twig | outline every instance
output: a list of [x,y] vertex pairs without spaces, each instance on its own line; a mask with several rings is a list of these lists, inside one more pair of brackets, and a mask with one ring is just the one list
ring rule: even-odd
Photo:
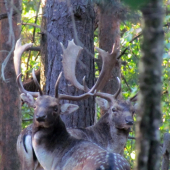
[[121,73],[121,76],[128,88],[130,92],[132,91],[125,78]]
[[[130,47],[126,47],[118,57],[117,59],[120,59],[125,53],[129,48]],[[131,43],[141,36],[142,36],[142,33],[141,33],[135,37],[130,41],[128,42]]]
[[36,54],[35,61],[36,61],[40,53],[40,51],[38,51],[37,56]]
[[[36,12],[35,23],[34,21],[35,25],[37,22],[38,14],[41,2],[41,0],[40,0],[38,4],[37,10]],[[36,27],[34,27],[33,32],[33,36],[32,43],[36,42],[35,41],[35,35]]]

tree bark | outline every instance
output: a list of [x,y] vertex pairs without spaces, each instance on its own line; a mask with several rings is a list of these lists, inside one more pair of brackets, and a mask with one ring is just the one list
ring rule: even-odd
[[[61,1],[62,0],[53,1],[55,0],[47,1],[46,7],[47,27],[47,52],[48,54],[45,68],[46,72],[46,93],[53,96],[54,94],[54,88],[56,80],[59,74],[62,69],[61,59],[62,50],[59,42],[63,43],[66,48],[68,44],[68,40],[74,39],[76,44],[83,46],[84,49],[81,53],[79,58],[81,62],[78,62],[76,69],[76,75],[79,82],[82,83],[82,79],[85,75],[86,77],[88,87],[92,87],[94,83],[94,75],[93,40],[93,33],[94,17],[94,13],[93,9],[92,2],[87,0],[73,0],[69,1],[65,0]],[[78,102],[72,102],[79,105],[79,110],[71,115],[63,115],[62,118],[65,123],[67,127],[84,127],[92,125],[94,121],[94,116],[95,112],[94,106],[94,102],[93,98],[89,98]],[[70,95],[79,95],[83,93],[82,91],[77,91],[73,86],[69,86],[69,82],[64,79],[64,76],[62,76],[59,87],[59,93],[69,94]],[[75,19],[75,23],[73,22]]]
[[[102,49],[111,53],[113,45],[114,44],[115,44],[115,48],[119,47],[120,43],[120,20],[118,15],[114,6],[108,8],[108,10],[107,10],[105,2],[104,4],[99,4],[98,6],[99,24],[99,47]],[[102,90],[102,92],[105,92],[111,94],[117,93],[116,92],[119,86],[117,79],[118,76],[120,78],[121,73],[120,60],[115,67],[113,67],[112,73],[110,78],[108,82],[107,82],[105,86]],[[99,70],[101,70],[102,62],[101,58],[99,55],[98,66]],[[101,115],[105,114],[104,113],[103,109],[102,111],[101,109]]]
[[[99,8],[100,9],[99,20],[99,47],[102,49],[111,53],[114,42],[116,48],[119,47],[120,43],[120,19],[115,14],[104,10],[104,11]],[[120,77],[120,62],[112,71],[112,75],[110,79],[106,84],[105,89],[104,87],[103,92],[107,92],[108,93],[113,94],[117,91],[118,87],[117,77]]]
[[165,133],[164,136],[163,151],[162,153],[163,155],[162,163],[161,170],[168,170],[169,168],[169,164],[170,160],[169,162],[170,154],[170,133]]
[[[3,170],[19,170],[20,168],[19,161],[16,149],[16,144],[17,138],[21,129],[21,122],[20,101],[19,94],[17,85],[16,84],[16,77],[13,64],[13,57],[12,59],[13,54],[12,54],[9,61],[6,66],[4,74],[5,74],[5,78],[9,81],[7,82],[3,81],[3,79],[1,76],[0,80],[0,169]],[[13,47],[12,43],[11,45],[12,39],[9,43],[8,41],[9,33],[9,28],[8,19],[9,18],[0,20],[0,71],[2,68],[2,64],[7,56],[9,52]],[[15,41],[19,38],[20,32],[20,26],[17,26],[17,23],[21,21],[20,20],[21,14],[17,14],[13,16],[12,17],[13,30],[15,35]],[[7,12],[4,3],[0,3],[0,10],[3,14]],[[14,4],[19,10],[20,12],[21,5],[19,0],[14,0]]]
[[137,134],[137,156],[138,154],[137,163],[137,170],[156,170],[160,169],[159,146],[160,138],[159,134],[159,130],[161,115],[160,102],[161,104],[161,69],[163,49],[163,18],[162,1],[156,0],[151,0],[146,6],[142,8],[143,17],[144,19],[143,38],[143,42],[142,47],[143,55],[141,59],[139,67],[140,71],[140,75],[139,79],[140,83],[139,108],[139,113],[137,119],[136,136]]

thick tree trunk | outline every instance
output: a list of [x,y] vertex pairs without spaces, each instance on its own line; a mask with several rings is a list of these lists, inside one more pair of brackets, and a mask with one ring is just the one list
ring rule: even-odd
[[139,112],[137,120],[137,126],[136,130],[137,138],[137,150],[138,154],[137,163],[137,170],[156,170],[160,169],[159,146],[159,130],[161,115],[160,105],[161,101],[161,69],[163,49],[163,21],[162,17],[163,13],[162,6],[162,1],[156,0],[151,0],[142,10],[143,15],[144,19],[143,40],[142,48],[143,54],[141,59],[139,68],[140,70],[140,84],[139,107]]
[[[99,45],[100,48],[111,53],[114,42],[116,48],[119,47],[120,41],[120,21],[118,17],[118,16],[115,15],[115,13],[109,12],[105,10],[103,10],[99,7]],[[120,63],[114,68],[113,68],[111,77],[108,82],[107,82],[105,87],[103,90],[103,92],[107,92],[108,93],[113,94],[117,91],[118,87],[117,77],[120,77]],[[114,9],[114,6],[113,7]]]
[[[17,153],[16,148],[16,144],[17,138],[21,129],[21,119],[20,104],[20,100],[18,90],[18,88],[16,84],[16,78],[13,63],[12,54],[10,58],[10,59],[5,69],[5,78],[9,81],[7,82],[3,81],[2,76],[0,79],[0,169],[3,170],[18,170],[20,169],[18,156]],[[0,71],[2,68],[2,64],[13,46],[13,45],[9,43],[13,42],[11,40],[7,45],[9,34],[9,29],[8,18],[0,20]],[[20,22],[20,14],[15,13],[12,18],[14,34],[16,34],[14,35],[16,41],[19,37],[20,33],[20,26],[17,26],[17,23]],[[0,3],[0,13],[6,13],[5,7],[4,3]],[[18,9],[19,12],[20,10],[20,1],[18,0],[14,0],[14,4]]]
[[45,30],[47,29],[47,20],[45,14],[45,5],[42,9],[43,13],[41,24],[41,29],[42,27],[41,34],[41,43],[40,41],[41,45],[41,60],[40,75],[40,82],[41,90],[42,88],[45,95],[46,91],[46,77],[48,69],[47,70],[48,64],[47,48],[47,34]]
[[[120,43],[120,20],[117,14],[116,9],[114,10],[113,11],[114,7],[115,6],[109,7],[108,11],[105,3],[104,4],[100,4],[98,5],[99,25],[99,47],[102,49],[111,53],[113,45],[114,43],[116,48],[119,47]],[[110,78],[108,82],[107,82],[105,86],[102,90],[102,92],[113,94],[117,91],[119,85],[118,84],[117,77],[119,77],[120,79],[121,73],[120,60],[119,63],[117,63],[116,67],[113,67],[112,73]],[[97,63],[98,65],[99,70],[101,70],[102,61],[100,55]],[[101,115],[105,114],[104,113],[104,112],[101,108]]]
[[[61,58],[62,50],[59,42],[63,43],[66,48],[68,44],[68,40],[74,39],[77,45],[82,45],[87,49],[82,51],[79,58],[81,62],[78,62],[76,69],[76,75],[79,82],[82,83],[82,79],[85,75],[86,77],[88,87],[92,87],[94,83],[94,59],[89,53],[93,53],[93,35],[94,13],[93,9],[92,2],[87,0],[74,0],[70,1],[70,2],[66,0],[62,1],[58,0],[57,1],[49,0],[46,5],[46,12],[45,16],[47,17],[47,46],[48,58],[46,70],[46,93],[50,95],[54,95],[54,88],[56,80],[62,68]],[[68,127],[85,127],[93,124],[95,111],[94,106],[94,102],[93,97],[76,103],[79,105],[79,110],[71,115],[63,115],[62,118]],[[65,81],[64,76],[62,76],[59,87],[59,93],[62,93],[74,95],[79,95],[83,93],[73,87],[69,86],[69,82]],[[83,43],[78,42],[76,37]],[[75,23],[72,21],[75,20]]]

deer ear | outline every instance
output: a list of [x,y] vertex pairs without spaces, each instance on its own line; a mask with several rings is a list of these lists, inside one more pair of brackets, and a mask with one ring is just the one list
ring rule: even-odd
[[22,93],[21,95],[20,93],[21,101],[22,99],[24,103],[25,103],[30,107],[34,107],[35,100],[34,100],[33,96],[28,93]]
[[65,103],[66,104],[62,104],[61,107],[61,114],[69,114],[77,110],[78,110],[79,106],[78,105]]
[[102,108],[100,109],[107,110],[109,107],[109,102],[106,100],[102,98],[96,97],[96,103]]

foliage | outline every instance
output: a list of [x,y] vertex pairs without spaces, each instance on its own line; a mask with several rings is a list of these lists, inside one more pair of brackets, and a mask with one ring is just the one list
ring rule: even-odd
[[[122,54],[121,59],[122,65],[121,69],[122,79],[122,94],[125,99],[131,97],[139,91],[138,84],[138,64],[141,56],[140,45],[142,41],[142,30],[141,21],[134,22],[128,20],[121,23],[120,29],[121,33],[121,52]],[[170,100],[169,96],[170,90],[170,50],[169,52],[170,44],[170,30],[169,32],[170,15],[169,13],[170,5],[169,1],[165,0],[164,2],[166,11],[164,19],[164,32],[165,36],[164,47],[164,51],[162,69],[163,74],[162,75],[162,123],[160,127],[161,143],[163,138],[163,134],[166,132],[170,132],[169,128],[170,126]],[[22,19],[22,23],[35,23],[40,26],[41,20],[41,9],[38,8],[39,0],[28,0],[30,1],[23,0],[22,7],[23,5]],[[25,78],[28,78],[31,71],[33,67],[39,68],[40,64],[39,61],[40,56],[38,52],[28,52],[23,55],[22,62],[22,71],[25,75]],[[40,46],[40,33],[39,35],[40,30],[29,25],[23,25],[21,35],[22,33],[22,38],[25,43],[33,40],[33,35],[35,38],[34,42],[35,46]],[[129,161],[133,170],[134,165],[135,147],[135,140],[129,138],[124,152],[126,157]],[[32,110],[24,105],[22,108],[23,119],[32,119],[33,110]],[[128,2],[133,8],[137,8],[140,4],[141,1],[130,0],[126,2]],[[98,46],[98,30],[96,30],[95,35],[94,42],[95,46]],[[32,121],[23,121],[23,128],[27,126]],[[135,126],[129,136],[135,137]],[[98,68],[96,64],[96,78],[99,74]],[[97,112],[98,119],[100,116],[100,110],[98,107]],[[97,52],[94,57],[97,58]],[[37,14],[37,8],[39,12]],[[35,29],[35,35],[33,34]],[[37,21],[35,20],[37,16]]]
[[123,2],[131,7],[131,8],[137,10],[135,9],[139,9],[144,5],[150,1],[151,0],[137,0],[139,1],[133,0],[120,0]]

